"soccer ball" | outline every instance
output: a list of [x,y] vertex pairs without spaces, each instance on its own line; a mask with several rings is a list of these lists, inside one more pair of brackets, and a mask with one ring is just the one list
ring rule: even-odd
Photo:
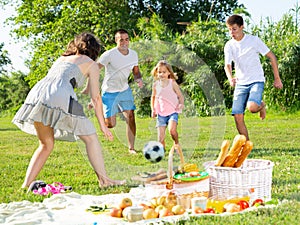
[[160,142],[156,141],[148,141],[150,142],[146,143],[143,149],[143,153],[145,158],[151,162],[154,163],[156,163],[162,160],[165,154],[163,145]]

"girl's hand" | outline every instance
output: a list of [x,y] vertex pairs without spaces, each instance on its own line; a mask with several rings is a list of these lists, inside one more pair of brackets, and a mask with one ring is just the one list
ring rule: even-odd
[[184,104],[178,104],[176,108],[176,111],[180,111],[184,109]]
[[153,111],[151,113],[151,117],[154,118],[158,115]]

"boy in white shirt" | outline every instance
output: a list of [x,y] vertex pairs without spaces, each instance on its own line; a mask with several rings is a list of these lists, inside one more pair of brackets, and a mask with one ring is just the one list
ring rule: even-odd
[[[225,63],[225,72],[232,87],[235,87],[232,108],[232,115],[234,116],[236,127],[239,133],[245,135],[248,141],[249,139],[248,132],[244,120],[244,112],[246,108],[253,113],[259,112],[261,120],[265,118],[266,114],[265,104],[262,100],[265,79],[263,69],[259,58],[259,54],[266,56],[270,59],[270,61],[274,75],[274,87],[280,89],[283,87],[279,74],[277,61],[276,57],[273,53],[262,41],[259,37],[243,33],[244,23],[243,18],[238,15],[232,15],[227,19],[226,24],[232,39],[227,42],[224,47]],[[232,62],[234,63],[235,69],[235,76],[232,75]]]

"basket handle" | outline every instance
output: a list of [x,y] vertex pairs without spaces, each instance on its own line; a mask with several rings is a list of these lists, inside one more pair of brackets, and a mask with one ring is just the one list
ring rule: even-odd
[[169,152],[168,165],[168,173],[169,183],[167,183],[166,188],[169,189],[173,189],[173,160],[174,150],[176,149],[179,155],[180,159],[181,166],[185,165],[184,164],[184,158],[181,146],[178,144],[174,144]]

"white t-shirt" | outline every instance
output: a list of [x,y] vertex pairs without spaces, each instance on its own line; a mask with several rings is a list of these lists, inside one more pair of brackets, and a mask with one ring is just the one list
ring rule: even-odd
[[234,62],[235,69],[235,75],[237,79],[237,83],[243,85],[250,84],[254,82],[265,82],[264,72],[260,61],[259,54],[266,55],[270,50],[263,42],[259,37],[245,34],[242,40],[238,41],[232,39],[228,41],[225,45],[224,49],[225,61],[225,65],[232,64],[230,63]]
[[124,55],[115,47],[103,53],[100,57],[98,61],[101,64],[105,67],[105,74],[104,79],[102,85],[102,92],[121,92],[129,88],[128,82],[128,78],[134,66],[138,66],[138,57],[137,53],[133,50],[129,49],[129,53],[126,55]]

